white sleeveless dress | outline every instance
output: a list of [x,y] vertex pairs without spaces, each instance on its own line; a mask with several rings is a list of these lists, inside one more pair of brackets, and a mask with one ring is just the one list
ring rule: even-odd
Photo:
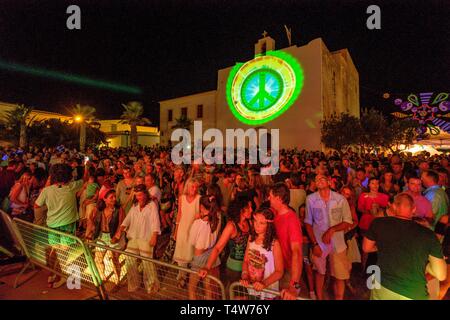
[[189,235],[191,227],[195,219],[195,215],[199,213],[199,205],[200,195],[197,195],[195,199],[190,204],[187,200],[186,196],[184,194],[181,198],[181,218],[179,222],[176,241],[176,245],[173,260],[178,263],[184,264],[192,261],[194,254],[194,248],[189,242]]

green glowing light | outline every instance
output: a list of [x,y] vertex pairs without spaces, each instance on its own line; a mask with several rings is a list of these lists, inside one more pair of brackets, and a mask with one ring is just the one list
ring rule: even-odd
[[53,79],[60,80],[103,89],[134,94],[140,94],[143,92],[140,88],[109,82],[87,78],[82,76],[64,73],[56,71],[42,69],[28,66],[11,63],[7,63],[0,60],[0,69],[17,72]]
[[240,63],[233,67],[228,78],[227,87],[227,100],[230,108],[235,117],[242,122],[251,125],[256,125],[268,122],[278,117],[288,109],[295,101],[298,97],[302,89],[304,80],[303,70],[297,60],[290,55],[284,52],[269,51],[264,55],[258,55],[252,60],[244,64]]
[[283,82],[279,74],[270,69],[264,68],[254,72],[245,79],[241,91],[241,95],[244,105],[248,108],[255,111],[265,110],[273,106],[280,98],[283,92]]

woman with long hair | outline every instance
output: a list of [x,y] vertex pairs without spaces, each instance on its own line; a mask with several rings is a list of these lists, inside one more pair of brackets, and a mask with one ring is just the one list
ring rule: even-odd
[[[114,238],[120,238],[120,227],[125,217],[124,210],[116,203],[116,193],[114,189],[111,190],[107,191],[103,197],[99,199],[97,205],[92,214],[88,219],[88,228],[86,232],[86,238],[88,239],[95,240],[103,245],[114,247],[111,241]],[[116,277],[116,284],[119,284],[120,280],[120,269],[119,254],[110,252],[100,248],[97,248],[95,255],[95,259],[100,275],[103,280],[106,280],[104,259],[106,254],[111,255],[113,266],[113,271]]]
[[[199,210],[200,212],[199,204],[200,196],[198,193],[198,183],[196,179],[190,178],[186,183],[184,193],[180,199],[180,205],[175,228],[175,234],[176,244],[173,259],[179,266],[186,267],[192,261],[194,254],[193,247],[189,245],[188,239],[189,237],[189,231],[195,219],[199,217]],[[186,283],[186,272],[180,272],[177,277],[178,281],[178,286],[181,288],[185,287]]]
[[277,291],[279,290],[279,281],[282,277],[284,272],[283,257],[280,244],[276,237],[276,232],[274,224],[274,214],[271,209],[265,208],[256,211],[253,215],[253,225],[251,229],[250,235],[246,249],[242,269],[242,274],[241,283],[247,287],[251,284],[254,289],[249,289],[250,295],[259,297],[262,299],[272,299],[276,296],[259,292],[267,288]]
[[[389,198],[386,194],[379,192],[379,180],[376,178],[370,178],[368,184],[369,192],[364,192],[359,196],[358,201],[358,210],[362,213],[361,217],[359,221],[359,225],[360,231],[362,236],[365,236],[373,220],[378,217],[382,215],[384,209],[388,206]],[[367,264],[375,264],[376,253],[370,253],[370,256],[367,252],[363,252],[362,257],[362,262],[363,270],[365,270]]]
[[[121,233],[126,230],[128,241],[126,251],[136,255],[149,258],[153,258],[153,250],[157,242],[157,236],[161,233],[158,209],[156,204],[152,202],[148,191],[143,183],[134,187],[134,194],[133,205],[128,214],[121,225],[119,233],[115,235],[113,243],[117,242]],[[155,267],[153,263],[146,261],[142,261],[144,276],[144,282],[145,288],[149,294],[159,291],[160,286]],[[127,257],[126,261],[128,276],[128,292],[134,292],[139,288],[140,280],[137,259],[133,257]]]
[[228,285],[233,282],[240,280],[241,276],[243,259],[244,259],[245,251],[250,231],[252,212],[252,204],[251,200],[245,197],[240,197],[230,202],[228,209],[228,221],[220,237],[212,251],[205,266],[199,272],[200,277],[204,277],[208,274],[227,244],[230,249],[230,253],[226,263],[226,272]]
[[[189,237],[189,244],[194,247],[194,256],[190,266],[192,270],[197,271],[204,267],[208,259],[217,240],[221,222],[220,207],[215,198],[215,196],[202,196],[200,199],[200,217],[194,221],[190,230]],[[196,300],[196,291],[199,278],[197,274],[191,274],[189,281],[189,300]],[[206,297],[208,300],[212,299],[213,292],[207,278],[204,283],[205,287]],[[218,267],[220,264],[220,260],[216,258],[216,262],[212,265],[211,274],[212,275],[219,278],[219,272]]]
[[392,199],[400,192],[400,187],[396,184],[394,183],[393,178],[394,180],[394,175],[392,171],[388,170],[386,171],[385,171],[381,177],[380,182],[380,191],[386,194]]
[[206,193],[206,195],[210,197],[214,197],[215,201],[216,201],[221,219],[221,227],[220,232],[222,231],[226,222],[226,218],[225,213],[223,209],[223,200],[222,193],[220,187],[216,184],[215,183],[207,186]]
[[389,198],[386,194],[379,192],[379,182],[378,178],[370,178],[368,184],[369,192],[364,192],[359,196],[358,201],[358,209],[362,214],[361,218],[359,222],[359,226],[363,234],[368,230],[372,221],[378,216],[381,209],[384,209],[388,206]]

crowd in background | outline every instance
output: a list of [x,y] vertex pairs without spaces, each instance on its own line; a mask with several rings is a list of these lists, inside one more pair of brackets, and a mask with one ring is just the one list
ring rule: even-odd
[[[327,277],[332,277],[333,299],[344,299],[352,289],[353,264],[362,265],[363,272],[371,266],[379,266],[381,277],[373,277],[372,299],[444,299],[450,284],[447,274],[450,252],[448,220],[450,163],[447,156],[396,154],[362,154],[349,151],[344,154],[289,150],[280,150],[280,171],[272,176],[262,176],[258,165],[243,164],[229,165],[175,165],[170,158],[170,150],[162,147],[144,148],[111,148],[89,149],[83,153],[61,147],[55,148],[1,149],[0,198],[3,210],[12,216],[139,255],[177,264],[196,271],[196,275],[180,271],[177,277],[178,287],[189,289],[189,298],[196,299],[196,285],[208,274],[219,277],[227,286],[236,280],[249,287],[249,294],[272,300],[274,295],[261,291],[267,288],[280,291],[283,299],[295,299],[300,294],[311,299],[323,299],[327,296],[324,290]],[[150,293],[160,291],[160,284],[153,263],[143,263],[145,289]],[[139,275],[136,259],[127,259],[128,291],[137,291]],[[107,250],[98,250],[95,257],[100,273],[104,276],[104,258]],[[115,275],[121,274],[118,254],[110,254]],[[59,287],[64,280],[52,274],[48,280],[50,287]],[[48,240],[51,245],[69,245],[61,238]]]

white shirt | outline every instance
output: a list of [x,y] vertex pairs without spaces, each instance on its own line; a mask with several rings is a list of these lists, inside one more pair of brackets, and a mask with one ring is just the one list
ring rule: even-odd
[[189,243],[196,249],[204,250],[212,248],[216,243],[218,235],[220,228],[220,221],[214,233],[211,232],[211,228],[209,222],[201,219],[196,219],[193,223],[190,229],[189,238]]
[[141,211],[139,208],[139,204],[133,206],[128,213],[121,225],[127,227],[127,238],[131,240],[138,239],[147,241],[151,241],[150,240],[154,232],[161,234],[160,227],[160,222],[158,210],[157,205],[153,202],[149,202]]
[[306,210],[305,223],[312,225],[315,237],[325,256],[332,252],[339,253],[343,251],[347,248],[344,237],[344,231],[335,232],[331,240],[331,244],[324,244],[322,240],[323,234],[331,227],[339,224],[343,222],[353,223],[351,212],[348,202],[343,196],[330,190],[330,200],[326,203],[320,196],[318,191],[308,196],[306,200]]

